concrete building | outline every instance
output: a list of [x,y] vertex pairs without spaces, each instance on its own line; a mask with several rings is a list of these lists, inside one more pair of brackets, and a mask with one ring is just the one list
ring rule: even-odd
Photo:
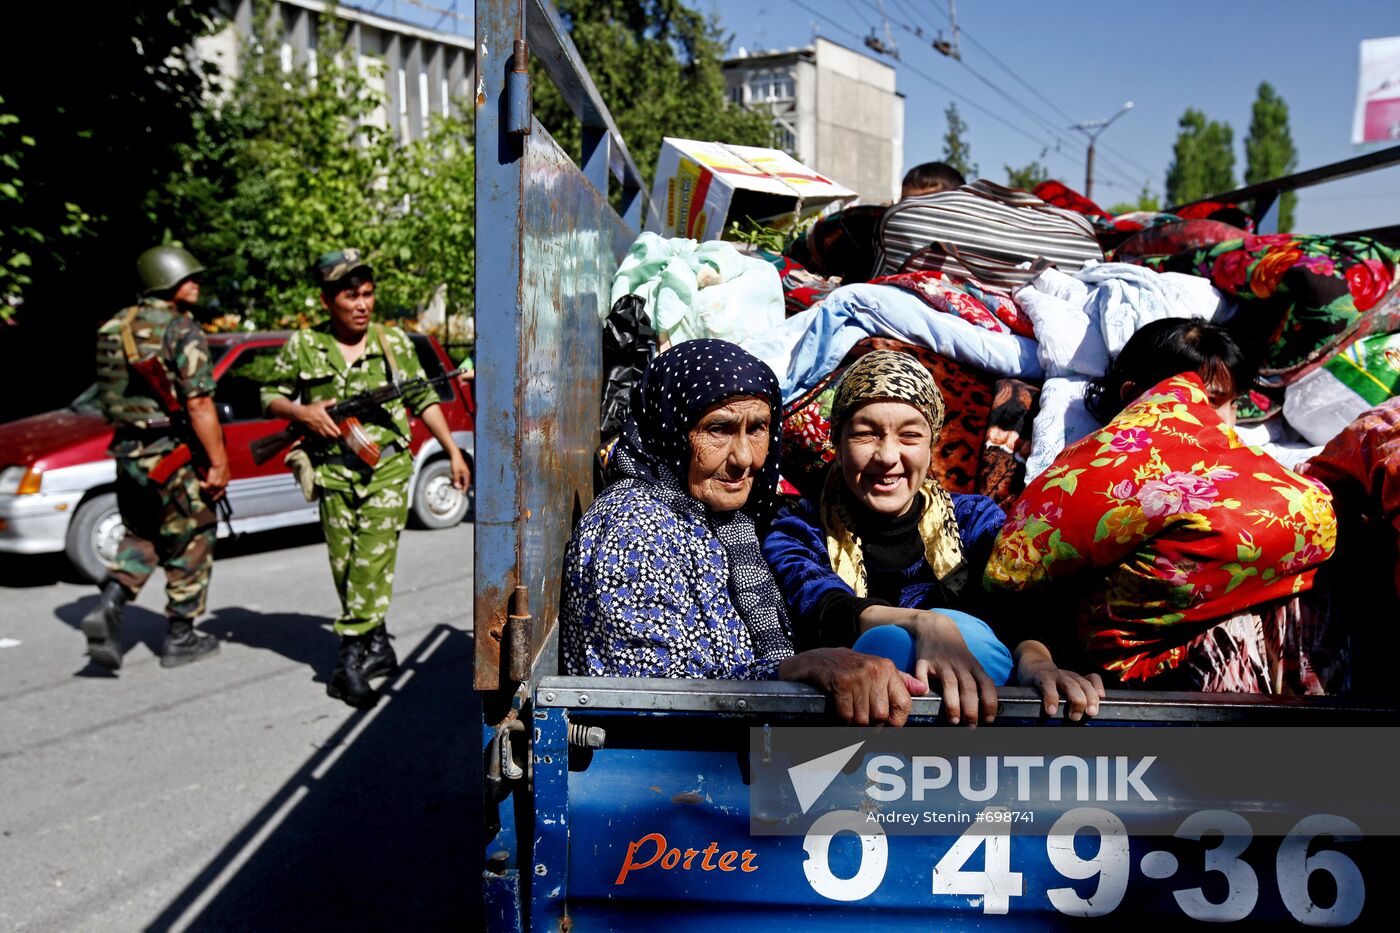
[[772,115],[776,138],[775,144],[817,171],[858,192],[864,202],[892,201],[898,197],[904,159],[904,96],[896,91],[895,69],[881,61],[818,36],[808,48],[740,54],[723,63],[730,101],[751,109],[764,111]]
[[[314,56],[321,18],[329,6],[348,30],[348,44],[356,50],[361,68],[387,97],[388,107],[380,115],[380,125],[391,128],[401,140],[420,138],[432,114],[462,115],[462,105],[469,101],[475,78],[475,45],[470,16],[459,12],[460,4],[429,3],[422,0],[402,9],[392,0],[387,8],[404,19],[377,13],[386,3],[367,0],[361,6],[334,5],[318,0],[270,0],[280,36],[282,68],[315,67]],[[224,29],[197,42],[196,56],[217,66],[226,77],[236,75],[241,43],[254,32],[255,0],[222,0],[220,10],[227,23]],[[430,22],[452,29],[436,28],[421,23]]]

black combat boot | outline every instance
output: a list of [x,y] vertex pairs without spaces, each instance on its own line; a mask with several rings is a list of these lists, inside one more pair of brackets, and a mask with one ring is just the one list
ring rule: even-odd
[[367,646],[361,668],[363,678],[394,677],[399,672],[399,663],[389,637],[386,625],[382,624],[366,634]]
[[120,669],[122,662],[120,632],[123,610],[130,596],[126,589],[115,580],[109,579],[104,582],[97,604],[82,618],[81,629],[88,642],[87,654],[95,663],[112,670]]
[[338,663],[327,686],[327,695],[342,700],[350,706],[360,709],[370,709],[379,701],[379,694],[370,684],[363,671],[369,640],[368,636],[342,635]]
[[168,668],[182,665],[218,652],[219,644],[216,638],[212,635],[195,630],[192,620],[172,617],[169,621],[168,629],[162,652],[160,663],[162,667]]

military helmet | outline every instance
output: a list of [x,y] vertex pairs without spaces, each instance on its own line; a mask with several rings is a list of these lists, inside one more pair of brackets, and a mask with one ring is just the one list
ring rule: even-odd
[[185,249],[170,244],[151,248],[142,253],[137,261],[137,268],[145,295],[173,289],[187,278],[204,271],[204,267]]

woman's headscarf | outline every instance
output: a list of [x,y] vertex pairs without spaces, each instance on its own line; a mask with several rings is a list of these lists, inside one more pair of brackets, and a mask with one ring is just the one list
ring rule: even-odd
[[[947,411],[941,392],[928,370],[910,354],[894,351],[873,351],[860,358],[845,371],[833,399],[830,419],[831,433],[835,442],[844,421],[863,403],[878,401],[901,401],[917,409],[929,423],[932,443],[937,443]],[[968,572],[951,498],[931,474],[921,487],[923,507],[918,524],[926,559],[940,583],[954,596],[966,585]],[[839,461],[830,466],[821,497],[821,514],[832,568],[860,597],[867,595],[867,578],[861,545],[842,494],[845,483]]]
[[[680,343],[653,359],[644,373],[633,408],[609,463],[610,480],[644,485],[676,511],[701,517],[713,530],[727,553],[730,570],[729,588],[736,610],[749,627],[759,658],[785,657],[792,654],[792,638],[783,600],[759,547],[758,527],[770,520],[776,505],[776,488],[779,476],[781,395],[777,378],[766,364],[734,344],[710,338]],[[688,434],[708,409],[728,399],[746,396],[765,398],[772,411],[769,450],[763,467],[755,473],[749,499],[743,508],[729,513],[712,513],[689,493],[686,483],[692,455]]]

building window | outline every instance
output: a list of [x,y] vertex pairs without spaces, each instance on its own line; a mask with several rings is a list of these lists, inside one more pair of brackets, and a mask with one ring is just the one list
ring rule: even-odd
[[774,146],[790,154],[796,155],[797,143],[795,134],[789,126],[774,123],[773,128],[773,136]]
[[736,84],[729,87],[729,98],[731,102],[736,105],[743,106],[744,89],[742,84]]
[[789,74],[768,73],[756,75],[749,81],[749,103],[754,104],[784,102],[793,100],[795,96],[795,79]]

